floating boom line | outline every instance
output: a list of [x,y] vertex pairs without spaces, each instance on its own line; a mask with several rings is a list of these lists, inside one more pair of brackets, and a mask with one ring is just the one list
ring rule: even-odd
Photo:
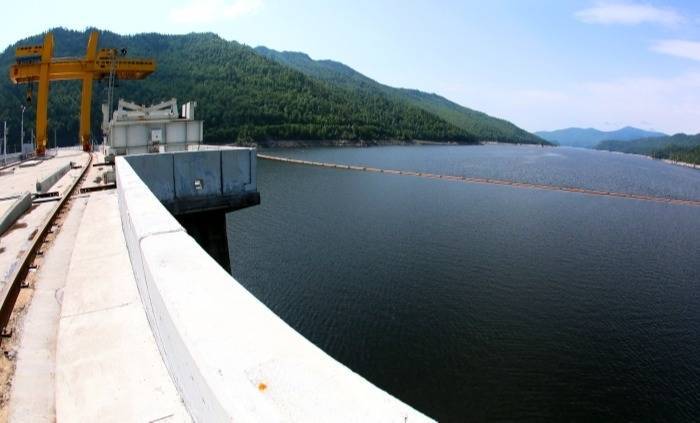
[[648,195],[596,190],[590,189],[511,181],[502,179],[485,178],[458,176],[436,174],[430,173],[388,169],[340,164],[311,161],[259,154],[256,156],[262,159],[297,164],[329,168],[390,174],[396,175],[418,177],[468,183],[485,184],[507,186],[518,188],[534,189],[567,192],[589,195],[612,197],[678,205],[696,206],[700,207],[700,200],[692,200],[652,196]]

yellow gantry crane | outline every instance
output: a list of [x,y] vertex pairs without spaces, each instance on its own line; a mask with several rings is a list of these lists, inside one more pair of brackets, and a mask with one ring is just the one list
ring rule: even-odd
[[17,84],[38,82],[36,125],[37,155],[41,156],[45,154],[48,139],[47,130],[49,81],[82,80],[81,112],[80,121],[80,140],[84,151],[91,151],[90,132],[90,123],[92,88],[93,81],[110,78],[110,84],[114,79],[131,80],[143,79],[155,71],[155,61],[151,59],[127,58],[125,50],[109,49],[97,50],[99,33],[95,31],[90,33],[85,57],[79,58],[53,58],[54,39],[52,33],[47,33],[44,37],[43,45],[17,47],[16,52],[16,63],[10,67],[10,78],[13,83]]

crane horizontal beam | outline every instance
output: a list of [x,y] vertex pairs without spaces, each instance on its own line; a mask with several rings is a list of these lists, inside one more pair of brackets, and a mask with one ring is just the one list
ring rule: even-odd
[[[89,61],[77,59],[75,60],[55,60],[51,62],[49,70],[49,80],[54,81],[82,79],[86,74],[90,74],[93,80],[100,80],[109,77],[111,65],[111,60]],[[151,60],[115,59],[115,74],[118,80],[139,80],[145,78],[155,71],[155,62]],[[10,69],[10,79],[14,84],[35,82],[40,79],[41,63],[23,63],[12,65]]]

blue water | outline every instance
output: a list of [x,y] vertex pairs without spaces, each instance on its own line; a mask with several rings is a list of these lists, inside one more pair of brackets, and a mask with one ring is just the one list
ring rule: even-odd
[[[423,412],[442,421],[522,420],[531,421],[693,421],[700,411],[700,208],[561,192],[473,184],[258,161],[258,184],[263,204],[228,215],[232,274],[247,288],[308,339],[369,380]],[[312,160],[458,175],[496,178],[700,200],[700,171],[673,166],[641,157],[575,149],[497,146],[461,147],[426,146],[355,149],[284,150],[273,153]]]
[[331,148],[265,150],[266,154],[326,162],[357,165],[459,176],[506,179],[514,181],[572,187],[685,199],[700,199],[700,172],[694,169],[671,165],[648,157],[603,151],[564,147],[553,148],[534,146],[489,145],[485,146],[411,146],[345,149]]

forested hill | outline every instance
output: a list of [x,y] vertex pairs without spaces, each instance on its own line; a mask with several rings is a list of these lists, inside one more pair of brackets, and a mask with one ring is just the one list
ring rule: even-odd
[[475,136],[481,141],[496,141],[514,143],[543,143],[542,139],[524,130],[505,120],[492,117],[486,114],[462,106],[438,95],[410,89],[396,88],[381,84],[369,78],[346,65],[330,60],[314,60],[304,53],[294,52],[281,52],[263,47],[256,47],[255,51],[264,56],[301,72],[309,76],[323,80],[333,86],[340,87],[352,92],[380,93],[398,101],[407,103],[435,115]]
[[700,134],[695,135],[678,134],[671,136],[646,138],[624,142],[618,141],[603,141],[596,146],[597,149],[647,155],[652,157],[672,160],[690,163],[700,164]]
[[[114,99],[122,98],[139,103],[149,104],[175,97],[181,102],[198,100],[198,118],[205,119],[205,140],[220,143],[280,140],[341,140],[373,142],[379,140],[425,140],[473,143],[483,140],[496,140],[506,142],[538,142],[543,141],[519,129],[509,136],[507,131],[494,132],[471,130],[444,117],[445,111],[431,112],[428,106],[421,106],[398,95],[375,89],[349,89],[348,85],[329,83],[327,78],[301,71],[262,56],[251,48],[210,33],[180,35],[144,34],[125,36],[103,31],[100,40],[100,47],[126,47],[130,57],[153,57],[157,62],[157,71],[144,81],[120,81]],[[74,81],[52,83],[49,105],[49,132],[57,131],[59,140],[77,140],[80,84]],[[13,86],[5,76],[0,81],[0,120],[7,120],[10,127],[9,144],[18,143],[20,108],[25,100],[26,86]],[[84,54],[88,33],[57,28],[53,29],[56,56],[80,56]],[[106,84],[95,83],[92,110],[92,131],[95,138],[100,138],[101,114],[99,104],[106,100]],[[14,61],[14,50],[17,45],[40,44],[43,36],[37,35],[20,41],[0,54],[0,69],[7,70]],[[25,113],[25,126],[28,130],[33,127],[35,109],[32,104]]]
[[[147,34],[124,36],[102,31],[100,47],[126,47],[130,57],[153,57],[157,62],[157,71],[144,81],[120,81],[115,97],[148,104],[175,97],[181,102],[192,100],[198,101],[198,117],[205,120],[205,139],[209,142],[263,141],[272,140],[445,140],[472,143],[479,141],[476,136],[426,111],[382,94],[364,91],[350,92],[318,80],[255,53],[252,48],[233,42],[226,41],[214,34],[165,35]],[[51,83],[50,108],[50,134],[56,128],[60,138],[67,136],[77,140],[80,84],[76,82]],[[8,119],[11,128],[19,128],[19,110],[25,96],[25,87],[11,85],[6,76],[0,79],[0,120]],[[84,54],[88,33],[54,28],[55,56],[79,56]],[[99,137],[101,114],[98,104],[106,99],[105,84],[95,84],[92,119],[93,135]],[[14,58],[15,45],[0,54],[0,67],[5,75]],[[39,35],[20,41],[19,45],[40,44],[43,36]],[[25,116],[27,129],[33,126],[34,107],[29,107]]]

